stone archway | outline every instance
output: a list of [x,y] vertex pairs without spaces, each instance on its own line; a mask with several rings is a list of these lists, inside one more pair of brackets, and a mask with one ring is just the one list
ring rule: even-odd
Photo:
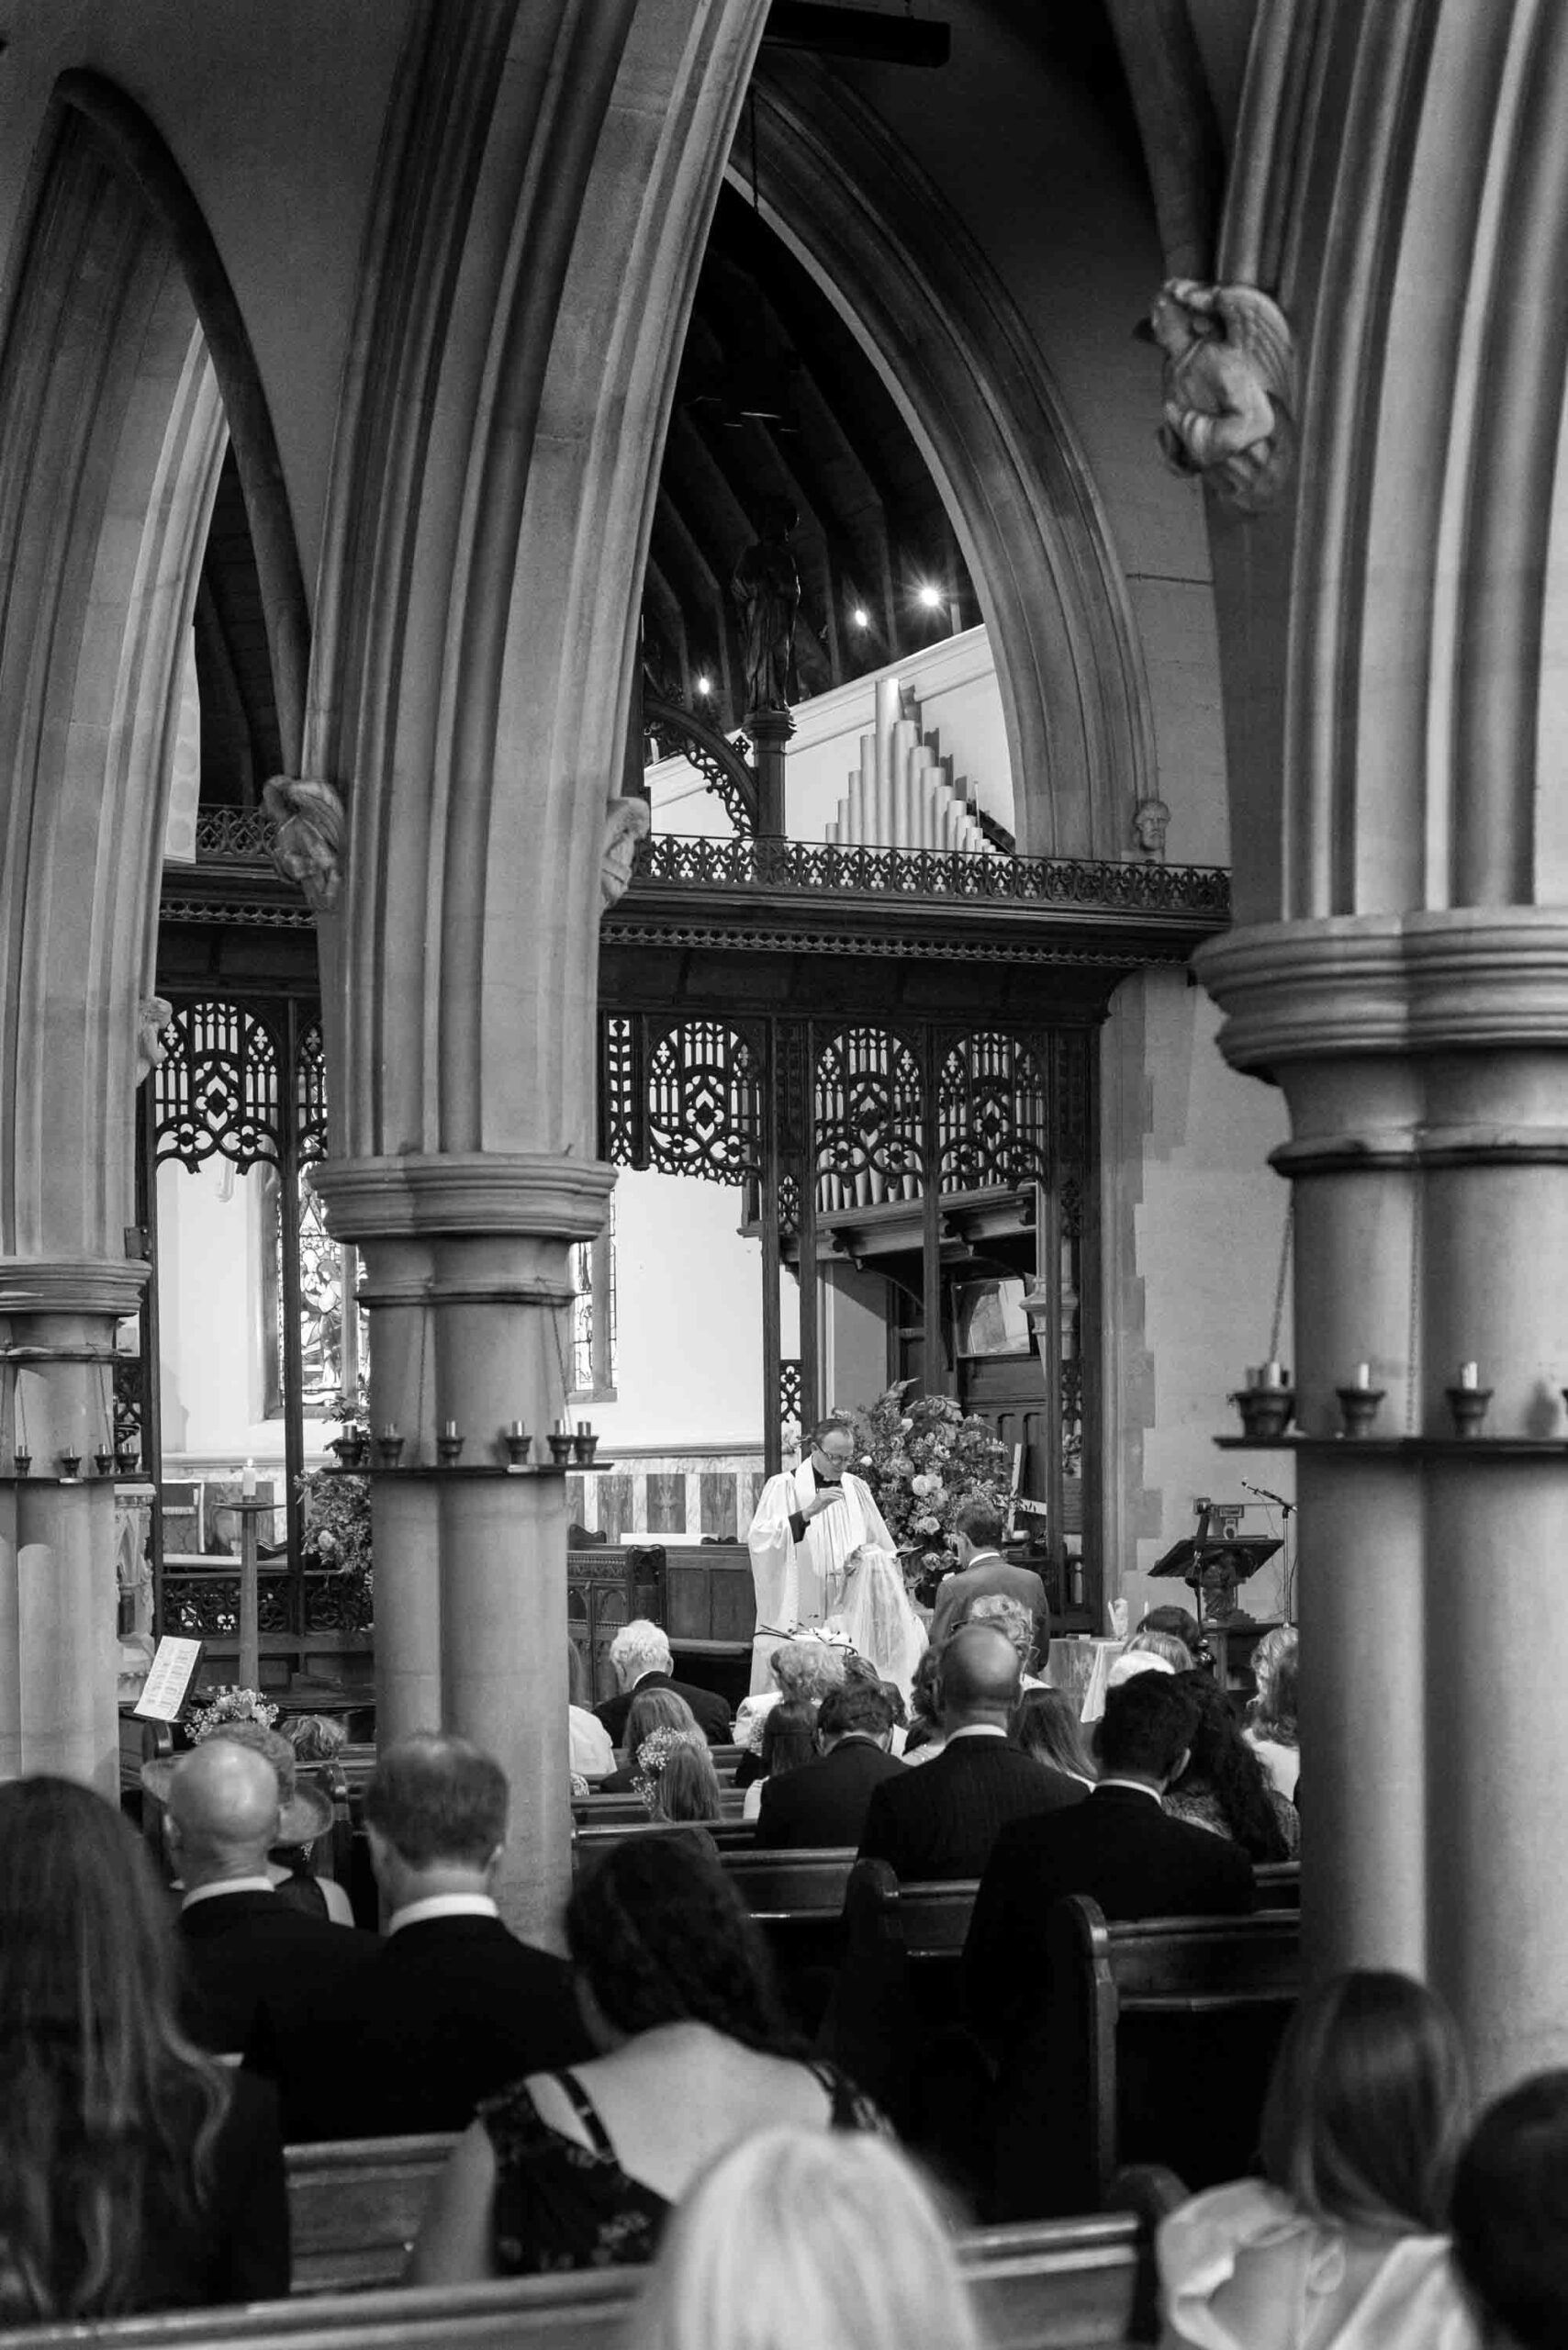
[[[134,1214],[134,1092],[146,1066],[141,1003],[152,986],[162,833],[179,721],[182,657],[226,431],[217,369],[180,243],[102,129],[65,88],[53,108],[35,168],[29,226],[0,352],[0,538],[11,555],[0,645],[0,779],[6,845],[0,865],[0,1015],[9,1116],[0,1133],[0,1304],[9,1360],[0,1399],[0,1455],[8,1469],[24,1427],[35,1473],[0,1487],[0,1773],[48,1768],[116,1786],[114,1503],[108,1481],[55,1482],[57,1457],[113,1449],[106,1425],[115,1323],[136,1306],[148,1268],[125,1251]],[[166,151],[128,101],[101,84],[90,94],[140,138],[143,156],[200,220]]]
[[[911,155],[844,81],[802,58],[765,56],[756,73],[758,201],[763,216],[812,274],[868,352],[913,433],[951,513],[991,635],[1007,724],[1021,848],[1025,854],[1115,858],[1125,853],[1132,808],[1157,789],[1154,724],[1142,653],[1123,573],[1089,466],[1041,352],[989,262]],[[750,195],[749,161],[730,176]]]

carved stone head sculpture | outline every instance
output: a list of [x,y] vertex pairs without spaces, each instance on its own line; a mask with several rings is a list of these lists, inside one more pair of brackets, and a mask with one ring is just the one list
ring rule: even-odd
[[336,904],[342,882],[342,858],[346,825],[343,803],[335,788],[322,779],[274,777],[263,786],[263,802],[277,827],[271,853],[281,874],[299,884],[316,912],[330,911]]
[[600,878],[600,912],[619,902],[630,884],[639,843],[649,833],[651,819],[647,801],[634,797],[619,797],[610,800],[606,812],[601,851]]

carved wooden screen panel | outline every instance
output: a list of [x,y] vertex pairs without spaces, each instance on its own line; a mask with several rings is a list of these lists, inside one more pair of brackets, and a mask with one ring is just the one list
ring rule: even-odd
[[1049,1096],[1046,1060],[1036,1043],[998,1032],[975,1032],[939,1042],[937,1083],[938,1184],[942,1192],[1012,1190],[1046,1181],[1049,1165]]
[[247,1008],[230,1001],[199,1001],[176,1007],[163,1034],[165,1058],[154,1074],[155,1158],[159,1163],[174,1160],[195,1169],[215,1155],[229,1158],[241,1174],[256,1164],[278,1164],[282,1156],[279,1039],[271,1025]]
[[819,1044],[816,1057],[813,1113],[813,1152],[819,1214],[830,1214],[892,1201],[913,1201],[921,1196],[925,1158],[924,1133],[925,1089],[918,1053],[902,1035],[869,1024],[856,1024]]

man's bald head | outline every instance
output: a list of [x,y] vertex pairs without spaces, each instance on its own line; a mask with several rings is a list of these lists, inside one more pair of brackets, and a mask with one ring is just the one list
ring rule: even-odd
[[268,1850],[278,1839],[281,1796],[276,1771],[262,1753],[230,1740],[213,1738],[179,1761],[169,1782],[168,1808],[173,1838],[187,1888],[226,1877],[265,1874]]
[[938,1699],[943,1727],[949,1733],[969,1722],[1004,1722],[1018,1700],[1021,1665],[1014,1644],[999,1628],[981,1621],[962,1626],[942,1648],[938,1667]]

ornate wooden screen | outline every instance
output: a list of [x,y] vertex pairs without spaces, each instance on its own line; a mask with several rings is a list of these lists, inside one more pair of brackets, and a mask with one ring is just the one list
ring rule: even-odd
[[963,1196],[1028,1192],[1036,1210],[1036,1277],[1048,1303],[1037,1325],[1048,1425],[1061,1431],[1045,1467],[1050,1528],[1062,1527],[1062,1481],[1081,1473],[1085,1438],[1083,1315],[1092,1029],[990,1026],[868,1017],[711,1019],[651,1011],[606,1013],[602,1019],[600,1148],[612,1162],[743,1185],[762,1244],[764,1425],[767,1467],[778,1467],[783,1432],[823,1408],[816,1283],[801,1280],[800,1360],[781,1356],[778,1273],[785,1256],[815,1265],[821,1234],[858,1211],[918,1206],[928,1376],[950,1389],[954,1371],[942,1356],[944,1205]]

